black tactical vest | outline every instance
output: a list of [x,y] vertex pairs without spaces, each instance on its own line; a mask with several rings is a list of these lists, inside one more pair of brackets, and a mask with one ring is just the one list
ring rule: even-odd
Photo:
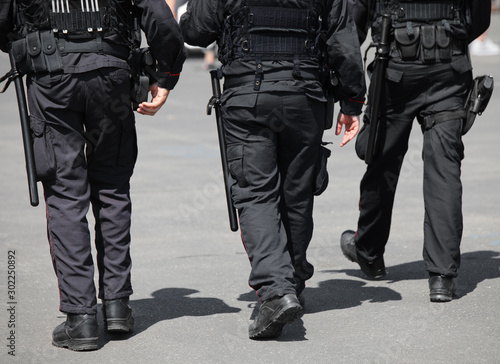
[[140,41],[140,37],[137,33],[132,12],[132,0],[126,0],[33,0],[15,0],[16,21],[16,28],[15,33],[21,38],[12,42],[12,51],[18,71],[22,74],[50,72],[57,72],[63,69],[62,56],[71,53],[95,53],[111,55],[125,60],[129,59],[131,49],[137,46]]
[[297,61],[303,59],[318,59],[320,53],[317,44],[317,38],[319,27],[319,17],[314,6],[315,0],[300,0],[294,2],[295,7],[285,7],[277,1],[269,0],[243,0],[238,8],[232,10],[231,14],[225,19],[223,34],[219,40],[219,59],[224,64],[236,59],[261,61],[272,60],[282,60]]
[[52,30],[54,34],[67,39],[89,39],[118,33],[127,39],[130,38],[130,34],[133,27],[133,19],[131,15],[132,1],[116,0],[39,0],[32,1],[27,0],[18,0],[17,5],[19,32],[23,36],[39,31]]
[[413,61],[418,59],[424,63],[445,62],[450,62],[453,52],[466,52],[466,42],[457,38],[451,28],[465,27],[465,0],[423,0],[419,1],[403,0],[378,0],[375,6],[376,19],[372,26],[373,39],[377,42],[380,35],[382,14],[389,14],[392,20],[393,38],[390,55],[394,58],[400,58],[405,61]]
[[[420,1],[402,0],[378,0],[375,6],[375,13],[379,15],[386,13],[390,14],[392,18],[392,24],[394,28],[398,28],[405,27],[409,29],[413,26],[432,24],[441,24],[445,26],[453,24],[459,24],[464,22],[464,1],[460,0],[424,0]],[[376,26],[373,34],[378,36],[378,30]]]

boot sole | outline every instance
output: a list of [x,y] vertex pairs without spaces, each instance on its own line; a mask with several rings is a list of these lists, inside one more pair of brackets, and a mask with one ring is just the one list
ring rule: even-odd
[[430,294],[430,301],[433,302],[448,302],[452,301],[454,295],[454,291],[450,292],[441,292],[437,291],[439,292],[434,292]]
[[63,342],[58,342],[52,341],[52,345],[58,347],[63,348],[67,348],[71,350],[78,351],[89,351],[98,349],[98,339],[96,336],[95,338],[73,339],[67,340]]
[[433,302],[448,302],[452,301],[452,297],[447,295],[434,295],[430,297],[430,301]]
[[294,305],[282,310],[283,311],[278,312],[277,316],[272,318],[267,325],[258,331],[254,331],[249,334],[250,339],[265,339],[278,337],[280,335],[285,324],[292,322],[296,319],[302,315],[303,307]]

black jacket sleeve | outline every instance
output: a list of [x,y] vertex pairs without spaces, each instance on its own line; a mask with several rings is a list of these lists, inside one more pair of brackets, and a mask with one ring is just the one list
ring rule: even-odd
[[491,20],[491,1],[485,0],[467,0],[467,8],[469,9],[470,17],[470,25],[468,31],[468,42],[471,42],[485,32],[489,28]]
[[361,53],[355,24],[349,12],[348,7],[347,0],[328,0],[326,8],[328,13],[324,15],[327,20],[326,27],[326,46],[328,67],[336,73],[341,83],[342,89],[340,104],[342,113],[349,115],[360,115],[365,100],[366,86]]
[[351,13],[353,19],[356,25],[357,30],[359,39],[359,43],[362,44],[366,40],[368,32],[371,26],[374,16],[374,10],[375,0],[348,0],[349,5],[349,9]]
[[159,69],[157,74],[159,86],[171,90],[177,84],[182,68],[183,64],[186,58],[184,48],[184,41],[179,26],[165,0],[136,0],[135,5],[140,16],[141,29],[144,31],[147,41],[153,55],[158,61],[158,67]]
[[0,48],[3,52],[7,52],[8,34],[13,30],[12,7],[12,0],[0,0]]
[[218,39],[222,32],[224,7],[220,0],[189,0],[186,13],[181,17],[180,22],[181,30],[186,42],[191,45],[197,46],[206,47]]

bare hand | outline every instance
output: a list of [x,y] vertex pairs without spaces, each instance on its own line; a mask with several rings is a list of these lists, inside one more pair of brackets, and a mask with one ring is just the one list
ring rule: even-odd
[[144,115],[148,115],[152,116],[156,114],[160,109],[166,101],[169,94],[169,90],[160,87],[156,84],[152,85],[149,89],[151,93],[152,98],[151,102],[144,102],[139,105],[137,112]]
[[338,135],[342,132],[342,126],[345,125],[345,131],[344,136],[340,145],[342,147],[355,137],[359,130],[360,121],[358,116],[354,116],[348,115],[341,113],[338,114],[336,130],[335,134]]

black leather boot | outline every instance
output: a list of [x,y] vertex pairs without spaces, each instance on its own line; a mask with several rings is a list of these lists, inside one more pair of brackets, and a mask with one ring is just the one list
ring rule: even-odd
[[432,302],[447,302],[452,301],[456,288],[454,278],[437,274],[433,274],[431,273],[429,278],[430,300]]
[[383,278],[386,274],[385,265],[384,261],[383,256],[375,258],[373,261],[369,261],[360,257],[357,253],[354,237],[355,237],[355,232],[351,230],[347,230],[342,233],[341,239],[341,249],[345,257],[351,261],[357,263],[360,267],[363,273],[370,279],[378,279]]
[[94,350],[98,349],[98,324],[96,319],[96,315],[82,314],[75,314],[69,313],[67,316],[67,320],[59,325],[54,329],[52,343],[54,346],[66,348],[77,351],[81,351]]
[[134,324],[134,319],[132,315],[132,310],[128,304],[129,300],[129,297],[124,297],[124,298],[109,300],[103,300],[102,312],[103,314],[105,329],[108,332],[128,332],[133,330]]
[[260,307],[259,312],[253,323],[249,326],[249,337],[252,339],[262,339],[275,338],[280,335],[285,324],[292,322],[301,315],[303,310],[295,294],[288,294],[283,296],[279,296],[263,302]]

